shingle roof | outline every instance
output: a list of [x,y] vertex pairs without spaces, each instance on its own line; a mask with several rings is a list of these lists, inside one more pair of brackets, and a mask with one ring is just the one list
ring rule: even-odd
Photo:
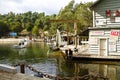
[[90,7],[90,9],[93,9],[95,6],[96,5],[101,1],[103,0],[98,0],[94,2]]

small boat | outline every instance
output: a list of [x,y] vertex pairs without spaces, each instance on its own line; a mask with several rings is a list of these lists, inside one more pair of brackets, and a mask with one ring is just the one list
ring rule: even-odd
[[21,49],[26,47],[27,45],[27,41],[25,39],[24,41],[20,41],[18,44],[11,46],[14,48]]

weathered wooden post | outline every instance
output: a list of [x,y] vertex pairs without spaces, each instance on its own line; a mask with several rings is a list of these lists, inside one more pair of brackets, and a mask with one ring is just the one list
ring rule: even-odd
[[73,51],[70,49],[69,50],[69,59],[72,59],[73,55]]
[[25,72],[25,64],[21,63],[23,64],[20,64],[20,72],[24,74]]
[[77,21],[74,21],[74,25],[75,33],[75,48],[77,48]]
[[69,56],[67,48],[65,51],[65,56],[67,60],[68,58],[68,54]]

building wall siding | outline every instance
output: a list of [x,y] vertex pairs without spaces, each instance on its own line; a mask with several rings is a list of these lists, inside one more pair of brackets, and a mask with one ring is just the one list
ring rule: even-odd
[[[111,30],[112,30],[114,29],[106,29],[108,30],[102,29],[104,30],[90,30],[90,32],[99,31],[103,31],[104,33],[104,35],[98,35],[94,34],[96,35],[92,34],[92,36],[90,33],[89,38],[90,39],[95,38],[99,39],[98,40],[98,43],[96,45],[92,45],[90,42],[90,47],[89,48],[90,54],[95,54],[99,55],[100,51],[100,39],[104,39],[102,38],[108,39],[108,48],[109,50],[110,43],[109,45],[110,41],[110,36]],[[110,56],[111,55],[120,55],[120,36],[119,34],[118,39],[119,40],[115,41],[116,49],[116,51],[110,51],[108,50]],[[113,30],[117,30],[118,29],[116,29]],[[120,28],[119,31],[120,33]],[[90,41],[91,40],[89,40],[89,41]]]
[[89,50],[91,54],[97,54],[98,56],[99,50],[99,46],[98,45],[94,46],[96,45],[91,45],[90,48],[90,50]]
[[110,17],[106,17],[106,13],[105,15],[106,10],[111,10],[113,14],[113,11],[118,10],[120,10],[120,0],[104,0],[100,2],[99,2],[95,8],[94,6],[94,11],[96,13],[92,16],[96,17],[94,18],[94,22],[93,26],[97,26],[95,27],[100,26],[104,26],[102,25],[97,25],[97,23],[95,23],[101,19],[102,20],[104,20],[104,25],[111,26],[111,25],[114,26],[118,26],[120,23],[120,22],[111,22],[111,18]]
[[[102,42],[105,38],[107,42],[107,51],[108,55],[119,55],[120,57],[120,14],[119,16],[115,16],[114,14],[116,10],[119,10],[120,13],[120,0],[101,0],[100,2],[96,4],[93,8],[93,28],[90,28],[89,35],[90,46],[89,48],[90,54],[95,54],[99,55],[97,56],[102,55],[102,50],[100,54],[100,50],[101,44],[100,46],[100,41]],[[111,39],[114,37],[111,37],[111,31],[113,30],[117,31],[119,32],[119,36],[118,34],[117,39],[113,40],[115,39]],[[111,12],[111,16],[106,16],[106,10],[110,10]],[[93,41],[93,45],[92,43]]]

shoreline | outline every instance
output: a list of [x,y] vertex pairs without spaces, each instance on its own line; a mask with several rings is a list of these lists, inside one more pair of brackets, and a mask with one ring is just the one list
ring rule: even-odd
[[0,39],[0,43],[17,43],[22,40],[26,38],[6,38],[4,39]]

